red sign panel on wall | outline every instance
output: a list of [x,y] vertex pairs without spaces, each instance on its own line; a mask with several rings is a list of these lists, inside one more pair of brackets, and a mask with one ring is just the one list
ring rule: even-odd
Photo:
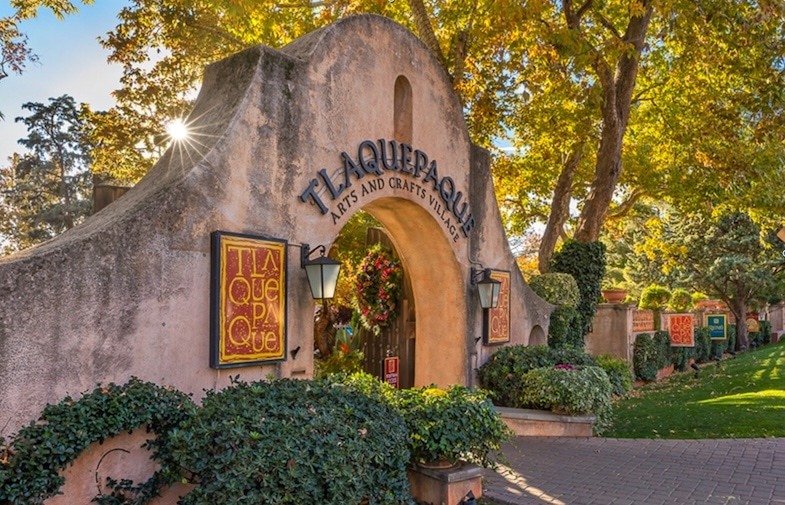
[[396,388],[399,388],[399,357],[388,357],[384,359],[384,381]]
[[286,241],[222,232],[214,232],[212,236],[211,328],[210,366],[216,368],[233,367],[285,360],[286,347]]
[[484,316],[484,329],[483,333],[485,345],[492,345],[505,343],[510,341],[510,271],[492,270],[490,276],[501,283],[499,295],[498,305],[494,308],[486,310]]
[[693,314],[668,314],[668,320],[669,330],[671,342],[671,346],[678,347],[694,347]]

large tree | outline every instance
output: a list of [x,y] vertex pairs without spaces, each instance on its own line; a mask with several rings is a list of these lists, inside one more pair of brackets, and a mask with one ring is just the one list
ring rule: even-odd
[[27,126],[28,136],[19,142],[29,150],[29,154],[13,156],[8,166],[0,167],[0,234],[6,238],[2,248],[9,252],[22,249],[48,239],[74,226],[88,215],[91,209],[89,154],[89,148],[85,142],[83,114],[70,96],[66,95],[50,99],[48,104],[36,103],[25,103],[22,108],[31,112],[29,116],[16,118]]
[[543,269],[559,239],[596,240],[606,219],[623,219],[635,203],[645,197],[679,203],[704,203],[706,187],[730,200],[763,207],[760,191],[766,191],[767,213],[777,207],[777,193],[757,180],[782,174],[783,158],[781,148],[785,80],[782,62],[785,6],[780,2],[693,0],[565,0],[518,2],[507,0],[480,0],[476,2],[344,0],[324,2],[278,2],[270,0],[137,0],[119,13],[120,24],[102,41],[125,70],[116,108],[94,117],[95,171],[134,181],[145,173],[163,147],[159,133],[167,120],[184,114],[205,64],[259,42],[278,47],[303,34],[351,13],[372,12],[390,17],[413,29],[440,61],[464,104],[472,140],[491,149],[505,136],[512,142],[513,154],[496,158],[494,169],[503,214],[511,232],[521,235],[534,222],[547,224],[539,253]]
[[704,215],[674,215],[666,222],[655,246],[666,260],[668,268],[680,274],[684,283],[696,289],[718,297],[728,304],[737,321],[737,345],[744,350],[749,344],[745,322],[749,303],[754,300],[765,301],[781,286],[785,275],[785,260],[774,244],[765,240],[766,236],[748,214],[736,211],[711,218]]

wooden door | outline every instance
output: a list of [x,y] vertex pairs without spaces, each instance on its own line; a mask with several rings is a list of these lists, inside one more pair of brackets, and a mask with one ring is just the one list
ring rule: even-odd
[[[403,270],[403,283],[396,318],[381,331],[378,336],[369,331],[363,331],[365,342],[364,349],[365,363],[364,368],[366,372],[384,380],[384,358],[399,357],[399,388],[409,388],[414,386],[415,334],[415,311],[410,280],[405,270]],[[384,231],[379,228],[368,228],[366,236],[366,243],[368,247],[378,244],[393,252],[394,258],[398,257],[392,242]]]

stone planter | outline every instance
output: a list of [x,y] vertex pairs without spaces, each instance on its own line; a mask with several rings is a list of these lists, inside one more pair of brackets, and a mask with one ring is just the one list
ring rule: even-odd
[[597,418],[591,415],[579,416],[574,416],[558,414],[549,411],[526,409],[519,409],[504,407],[496,407],[497,411],[510,429],[518,436],[578,437],[593,437],[593,425]]
[[434,468],[428,468],[417,464],[411,465],[407,471],[411,495],[418,502],[434,504],[456,505],[471,491],[476,498],[482,497],[482,469],[476,465],[464,463],[459,463],[453,467],[440,469]]

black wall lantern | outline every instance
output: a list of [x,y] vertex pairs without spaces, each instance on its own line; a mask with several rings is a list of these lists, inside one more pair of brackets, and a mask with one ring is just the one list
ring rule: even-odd
[[[301,249],[301,267],[305,269],[313,299],[330,299],[334,297],[341,265],[338,261],[325,256],[326,252],[325,246],[321,245],[312,250],[308,244],[302,244]],[[320,252],[320,256],[313,260],[309,257],[316,251]]]
[[491,277],[491,269],[488,268],[480,269],[471,268],[471,283],[477,286],[480,298],[481,307],[485,309],[497,308],[501,286],[501,282]]

